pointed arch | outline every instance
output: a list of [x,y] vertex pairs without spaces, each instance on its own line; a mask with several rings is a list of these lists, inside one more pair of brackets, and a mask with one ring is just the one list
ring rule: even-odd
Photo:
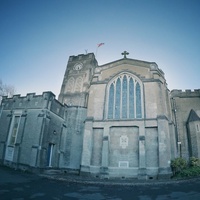
[[111,119],[128,119],[141,118],[143,117],[142,104],[143,101],[142,96],[142,83],[137,77],[132,74],[126,73],[122,73],[112,79],[108,84],[107,89],[107,109],[106,118]]

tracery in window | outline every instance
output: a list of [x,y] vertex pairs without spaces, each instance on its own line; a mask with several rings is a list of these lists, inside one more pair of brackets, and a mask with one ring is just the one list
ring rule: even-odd
[[108,100],[107,107],[107,118],[110,119],[119,119],[142,118],[142,99],[141,86],[138,80],[133,76],[129,74],[121,74],[121,75],[117,77],[109,84],[108,89],[108,95],[107,102]]

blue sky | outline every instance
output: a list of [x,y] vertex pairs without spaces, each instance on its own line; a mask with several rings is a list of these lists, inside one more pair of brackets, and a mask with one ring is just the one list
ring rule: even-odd
[[69,56],[82,54],[86,51],[95,53],[96,49],[98,43],[104,42],[105,44],[98,49],[97,61],[100,65],[117,60],[122,58],[121,52],[125,50],[129,52],[129,58],[155,62],[165,72],[165,76],[170,90],[175,89],[200,89],[200,83],[199,79],[200,69],[200,0],[86,0],[0,0],[0,79],[6,84],[10,84],[15,86],[17,93],[24,95],[33,92],[40,94],[44,91],[51,91],[58,96]]

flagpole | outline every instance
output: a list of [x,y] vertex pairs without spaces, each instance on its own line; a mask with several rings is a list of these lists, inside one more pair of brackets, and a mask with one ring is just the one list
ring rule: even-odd
[[97,44],[97,45],[95,57],[97,57],[98,49],[100,46],[104,45],[104,43],[101,43]]

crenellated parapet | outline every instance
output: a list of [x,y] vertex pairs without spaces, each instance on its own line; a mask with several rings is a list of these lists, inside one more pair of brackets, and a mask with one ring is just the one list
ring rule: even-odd
[[79,60],[84,60],[91,59],[95,58],[95,57],[94,53],[89,53],[87,54],[80,54],[76,56],[74,56],[74,55],[69,57],[69,62],[75,61],[75,62]]
[[2,104],[3,110],[14,110],[21,109],[19,110],[28,109],[47,109],[62,117],[63,115],[64,117],[64,112],[66,105],[61,104],[58,100],[55,99],[55,95],[52,92],[48,91],[47,92],[43,92],[42,95],[37,95],[34,93],[29,93],[25,96],[17,95],[13,95],[13,97],[11,98],[6,97],[8,96],[3,96],[2,100]]
[[189,89],[187,90],[172,90],[170,93],[171,98],[176,97],[185,98],[189,97],[187,98],[192,97],[200,97],[200,89],[189,90]]

